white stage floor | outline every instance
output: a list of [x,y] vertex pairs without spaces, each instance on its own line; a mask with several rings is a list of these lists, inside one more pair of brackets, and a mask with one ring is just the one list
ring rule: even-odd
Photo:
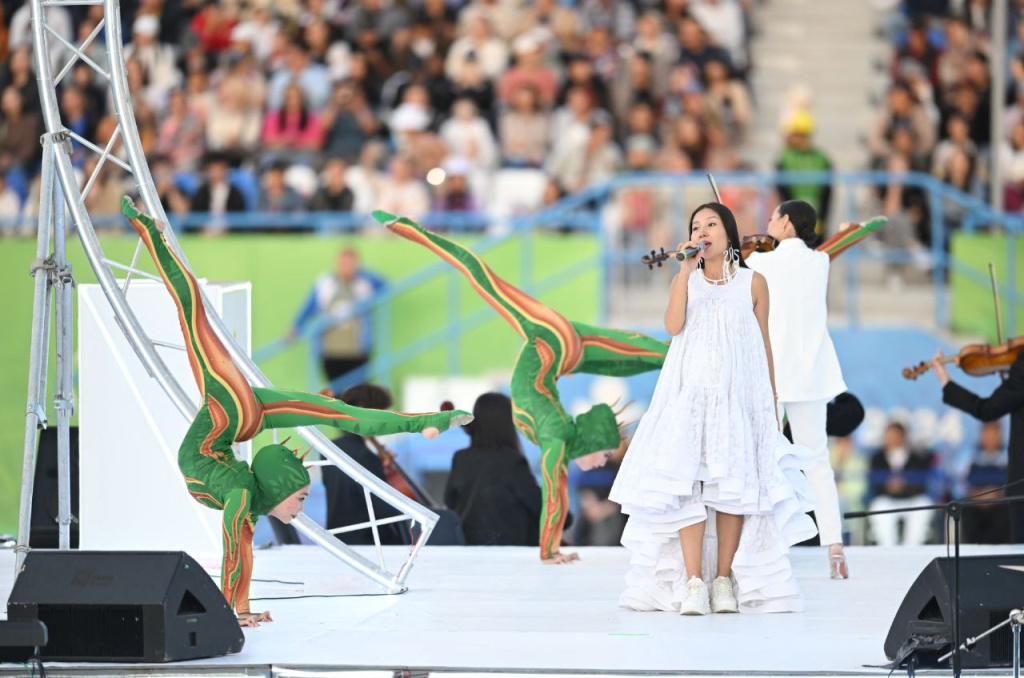
[[[845,581],[828,580],[824,550],[798,547],[791,554],[807,602],[804,614],[685,617],[662,612],[637,613],[616,608],[628,554],[622,549],[580,549],[582,561],[568,566],[541,565],[534,549],[424,547],[409,579],[410,591],[403,595],[254,601],[253,610],[270,609],[276,621],[247,631],[242,653],[211,660],[148,667],[147,675],[159,675],[162,669],[181,675],[209,672],[225,675],[323,676],[346,670],[381,670],[402,669],[465,672],[515,672],[652,673],[793,675],[887,674],[865,666],[884,664],[883,642],[895,612],[914,579],[932,558],[945,555],[945,547],[898,548],[858,547],[848,549],[852,579]],[[348,570],[319,547],[298,546],[256,551],[255,578],[300,582],[301,586],[255,581],[252,598],[372,592]],[[118,675],[113,665],[54,665],[49,675]],[[11,587],[13,552],[0,551],[0,596],[5,601]],[[964,555],[1013,552],[1004,548],[967,546]],[[0,675],[26,675],[22,666],[5,665]]]

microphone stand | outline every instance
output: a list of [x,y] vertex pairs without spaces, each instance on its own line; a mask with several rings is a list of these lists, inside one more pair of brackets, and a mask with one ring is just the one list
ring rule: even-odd
[[929,511],[942,510],[953,520],[954,548],[954,556],[952,565],[954,600],[951,628],[952,638],[952,668],[954,678],[961,678],[961,653],[960,628],[961,601],[960,596],[960,522],[964,509],[982,505],[1024,503],[1024,496],[1013,496],[994,499],[986,499],[955,501],[944,503],[905,508],[848,512],[843,514],[845,519],[863,518],[875,515],[906,513],[918,511]]

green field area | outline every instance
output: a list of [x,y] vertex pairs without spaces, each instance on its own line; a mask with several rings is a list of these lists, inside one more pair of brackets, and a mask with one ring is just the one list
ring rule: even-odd
[[[457,364],[461,374],[474,375],[490,369],[511,367],[521,341],[497,315],[449,342],[441,331],[453,321],[464,320],[485,307],[468,283],[425,249],[385,233],[370,236],[324,237],[304,235],[239,235],[216,238],[195,236],[182,238],[182,246],[196,275],[217,281],[251,280],[253,287],[252,322],[254,350],[285,335],[318,275],[331,269],[338,249],[351,245],[361,253],[364,266],[385,276],[393,285],[433,265],[439,273],[395,298],[385,318],[378,318],[377,326],[390,326],[390,337],[377,337],[376,345],[382,351],[397,350],[426,336],[437,336],[418,354],[395,366],[388,384],[398,392],[403,379],[412,375],[441,375]],[[26,398],[33,287],[28,268],[35,255],[35,243],[27,240],[6,240],[0,243],[0,283],[7,292],[3,308],[6,324],[0,346],[0,434],[0,533],[12,533],[16,530]],[[517,285],[527,276],[527,286],[550,279],[565,278],[537,297],[573,319],[591,323],[598,320],[601,277],[598,240],[587,235],[536,235],[504,242],[483,255],[497,273]],[[309,343],[298,342],[259,365],[275,384],[292,388],[320,387],[309,381]],[[130,263],[137,239],[111,235],[100,240],[108,258]],[[78,283],[96,282],[80,245],[76,239],[68,247]],[[467,237],[459,239],[471,247],[481,239]],[[143,270],[153,271],[145,252]]]
[[1024,238],[1016,236],[1012,251],[1009,238],[1002,234],[961,234],[953,237],[951,249],[954,258],[974,271],[974,275],[954,272],[950,278],[952,330],[957,333],[981,337],[990,342],[996,342],[996,327],[993,296],[988,267],[989,262],[994,263],[1000,287],[1007,287],[1011,256],[1014,258],[1015,277],[1014,286],[1017,297],[1016,310],[1012,306],[1004,288],[1000,296],[1005,337],[1020,336],[1024,331]]

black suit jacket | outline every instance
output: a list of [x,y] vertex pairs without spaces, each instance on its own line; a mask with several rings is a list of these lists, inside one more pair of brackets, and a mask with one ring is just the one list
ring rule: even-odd
[[[1010,414],[1010,429],[1008,449],[1008,483],[1024,480],[1024,352],[1021,352],[1011,368],[1008,376],[988,398],[982,398],[952,381],[948,382],[943,390],[943,399],[945,403],[985,422],[996,420]],[[1018,543],[1024,542],[1024,504],[1013,504],[1011,508],[1013,542]],[[1018,485],[1008,488],[1006,494],[1010,496],[1024,496],[1024,482]]]
[[459,515],[467,545],[537,546],[539,542],[541,507],[541,490],[524,456],[515,449],[470,448],[456,452],[445,492],[445,504]]
[[[210,212],[211,192],[209,183],[205,183],[197,189],[191,200],[191,210],[194,212]],[[245,210],[245,204],[244,197],[240,191],[232,185],[229,184],[229,191],[226,210],[229,212],[240,212]]]

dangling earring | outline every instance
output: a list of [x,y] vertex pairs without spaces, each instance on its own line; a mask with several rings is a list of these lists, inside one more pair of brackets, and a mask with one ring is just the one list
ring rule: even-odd
[[730,278],[735,274],[738,264],[739,255],[736,249],[731,246],[723,253],[723,269],[726,277]]

